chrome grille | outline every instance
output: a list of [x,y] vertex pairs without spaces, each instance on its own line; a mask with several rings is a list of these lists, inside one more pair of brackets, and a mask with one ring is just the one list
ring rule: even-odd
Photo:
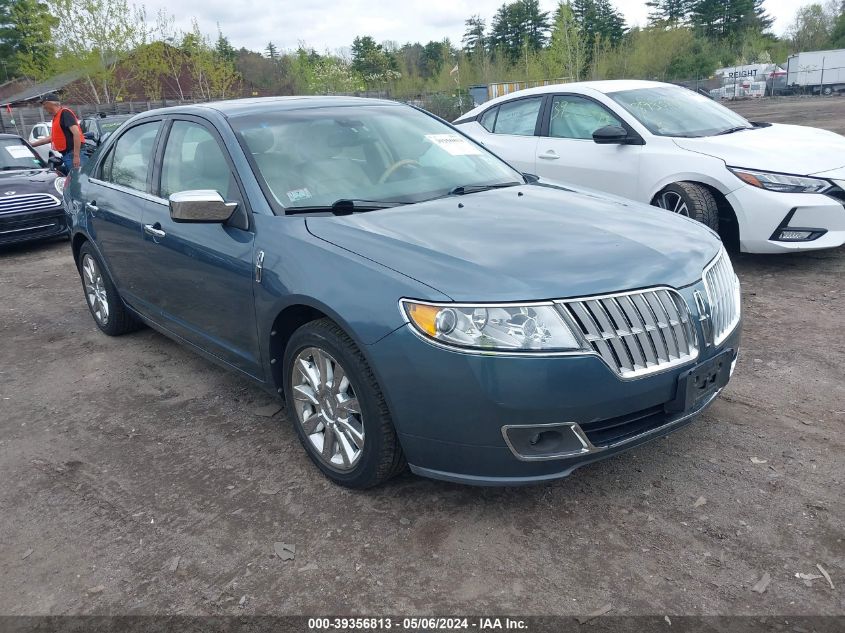
[[59,199],[52,195],[44,193],[36,194],[10,195],[8,196],[0,195],[0,215],[10,213],[36,211],[55,207],[60,204]]
[[719,345],[732,331],[739,321],[741,310],[739,281],[733,269],[727,254],[723,248],[720,253],[705,269],[703,279],[709,302],[713,329],[714,344]]
[[609,366],[624,378],[632,378],[660,371],[698,358],[698,351],[695,332],[686,302],[676,291],[668,288],[652,289],[561,301],[591,346]]

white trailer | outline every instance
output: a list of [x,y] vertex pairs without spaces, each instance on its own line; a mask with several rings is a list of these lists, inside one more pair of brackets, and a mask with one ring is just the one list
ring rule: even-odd
[[838,92],[845,93],[845,49],[803,52],[789,56],[787,63],[787,87],[812,94],[819,94],[830,95]]

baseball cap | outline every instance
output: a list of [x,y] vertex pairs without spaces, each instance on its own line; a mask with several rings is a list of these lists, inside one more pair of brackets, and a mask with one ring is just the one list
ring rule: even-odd
[[61,99],[59,95],[54,92],[43,94],[39,100],[41,104],[48,101],[52,102],[61,103]]

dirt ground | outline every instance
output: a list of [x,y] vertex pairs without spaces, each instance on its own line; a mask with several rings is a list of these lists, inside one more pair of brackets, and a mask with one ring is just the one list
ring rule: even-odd
[[[565,481],[525,489],[480,489],[425,480],[407,474],[379,489],[356,493],[332,485],[316,472],[284,417],[258,415],[272,400],[258,388],[212,365],[149,329],[120,339],[101,335],[88,313],[66,241],[0,251],[0,614],[585,614],[610,604],[612,614],[845,614],[845,474],[843,424],[845,417],[845,249],[789,256],[737,256],[734,261],[743,285],[744,335],[739,365],[729,388],[696,424],[611,460],[583,468]],[[844,126],[845,99],[745,102],[736,108],[755,118]],[[295,559],[287,562],[273,555],[275,541],[295,545]],[[835,590],[822,577],[804,582],[795,573],[819,575],[818,563],[830,574]],[[772,579],[762,594],[751,589],[766,574]]]

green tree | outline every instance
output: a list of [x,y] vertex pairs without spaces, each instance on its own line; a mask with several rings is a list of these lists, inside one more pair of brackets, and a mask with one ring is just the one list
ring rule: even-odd
[[269,42],[265,48],[265,52],[267,57],[271,60],[276,61],[279,56],[277,48],[273,42]]
[[354,39],[351,49],[352,53],[351,69],[364,78],[365,82],[369,85],[379,85],[399,77],[400,73],[398,72],[396,58],[388,54],[382,45],[376,43],[371,36],[359,36]]
[[565,78],[575,81],[581,80],[587,62],[587,46],[572,9],[571,2],[560,2],[556,10],[549,46],[545,55],[547,69],[550,76],[554,78]]
[[573,0],[571,5],[574,17],[580,28],[587,45],[588,55],[592,57],[597,46],[605,42],[612,47],[619,46],[625,34],[625,20],[621,13],[615,9],[609,0]]
[[218,58],[228,63],[234,63],[236,56],[236,51],[231,45],[227,37],[223,34],[218,22],[218,37],[215,46],[215,52]]
[[486,53],[487,49],[486,26],[485,20],[478,15],[474,15],[465,21],[465,30],[462,41],[464,53],[471,58],[474,56],[479,57],[483,57]]
[[651,24],[662,22],[674,25],[686,23],[692,11],[695,0],[650,0],[645,3],[651,10],[649,14],[649,20]]
[[53,73],[55,68],[55,56],[56,52],[52,37],[51,30],[57,25],[58,21],[51,13],[47,4],[38,0],[17,0],[12,4],[10,14],[12,27],[17,39],[17,50],[12,58],[17,72],[26,76],[42,79]]
[[145,41],[147,32],[146,16],[142,7],[131,5],[125,0],[55,0],[52,9],[58,21],[53,33],[59,57],[57,70],[68,70],[81,71],[87,85],[86,97],[94,103],[110,103],[120,98],[129,77],[117,73],[117,66],[128,54]]
[[691,21],[698,31],[711,39],[739,39],[744,32],[751,30],[762,32],[767,30],[771,25],[773,21],[767,14],[763,5],[763,0],[697,0],[693,7]]
[[510,62],[513,63],[529,53],[535,53],[544,47],[548,39],[548,34],[550,25],[548,12],[541,11],[538,0],[518,0],[509,4],[503,4],[493,18],[489,39],[491,48]]

